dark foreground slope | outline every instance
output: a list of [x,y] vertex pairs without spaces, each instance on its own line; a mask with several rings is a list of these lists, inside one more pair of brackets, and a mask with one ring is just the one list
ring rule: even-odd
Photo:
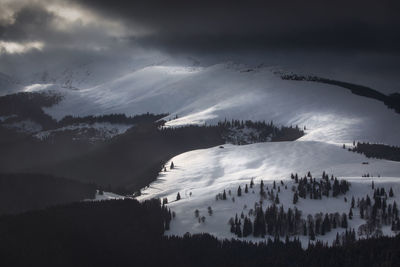
[[165,162],[176,155],[191,150],[210,147],[225,143],[217,127],[197,127],[196,126],[173,129],[159,129],[157,125],[153,124],[147,124],[134,127],[125,134],[111,140],[84,154],[71,159],[52,164],[47,164],[33,167],[36,171],[56,174],[86,182],[92,182],[108,190],[124,194],[127,193],[132,193],[147,185],[156,179]]
[[[165,122],[161,119],[167,114],[144,114],[131,117],[127,117],[123,114],[113,114],[98,116],[75,117],[67,116],[59,121],[53,120],[50,116],[43,112],[42,108],[57,104],[61,97],[48,93],[23,93],[0,97],[0,104],[4,104],[0,109],[0,116],[4,116],[0,123],[0,172],[15,173],[41,173],[75,180],[87,183],[92,183],[108,191],[112,191],[122,194],[130,194],[146,186],[156,179],[166,161],[179,154],[192,150],[213,147],[227,142],[238,144],[272,141],[292,141],[302,136],[304,132],[297,127],[291,127],[277,126],[272,123],[233,120],[221,122],[217,125],[211,126],[189,126],[177,128],[168,128],[162,127]],[[94,142],[90,131],[71,130],[67,127],[82,124],[89,126],[95,123],[123,124],[133,126],[124,134],[107,139],[98,139]],[[37,138],[37,132],[32,133],[21,131],[9,126],[24,121],[32,121],[46,131],[45,138]],[[242,132],[249,132],[249,136],[243,136]]]
[[163,233],[170,214],[166,209],[161,207],[158,199],[141,203],[130,199],[126,200],[78,203],[12,216],[0,216],[0,257],[2,266],[178,266],[328,266],[398,266],[400,259],[400,237],[391,238],[385,237],[348,243],[341,247],[327,247],[321,244],[310,246],[307,250],[303,250],[298,241],[290,241],[282,242],[277,239],[258,244],[233,240],[219,240],[207,234],[179,237],[164,237]]
[[176,129],[160,129],[157,124],[151,123],[137,125],[123,135],[102,142],[90,143],[83,140],[75,140],[66,134],[42,141],[30,136],[16,133],[0,127],[0,150],[0,172],[15,173],[40,173],[67,178],[87,183],[92,183],[107,190],[122,193],[131,193],[147,185],[157,177],[164,163],[172,157],[176,155],[190,150],[210,147],[225,143],[218,127],[187,127]]
[[85,199],[94,199],[96,192],[96,187],[92,184],[85,184],[80,182],[52,176],[39,174],[8,174],[0,173],[0,214],[11,213],[17,213],[46,207],[52,205],[60,204],[77,201],[81,201]]

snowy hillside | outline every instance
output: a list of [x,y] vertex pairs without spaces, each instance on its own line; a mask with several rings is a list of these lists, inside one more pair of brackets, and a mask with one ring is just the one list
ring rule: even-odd
[[338,143],[348,143],[354,140],[400,144],[400,116],[378,101],[354,95],[342,88],[335,86],[308,82],[288,81],[282,80],[268,67],[251,69],[243,65],[226,63],[203,67],[190,67],[159,65],[144,67],[96,86],[80,90],[63,90],[65,97],[61,103],[45,110],[50,114],[59,119],[68,114],[79,115],[105,114],[110,113],[140,114],[146,112],[171,114],[168,119],[178,117],[167,124],[173,126],[194,123],[198,124],[215,123],[225,118],[232,119],[272,120],[276,123],[285,125],[296,124],[307,127],[308,133],[302,140],[324,141]]
[[[241,146],[227,145],[222,148],[218,147],[202,150],[198,150],[185,153],[171,159],[176,168],[161,173],[158,180],[142,191],[142,195],[138,199],[145,199],[155,197],[168,198],[168,206],[176,213],[176,217],[171,226],[171,230],[167,233],[182,235],[187,232],[194,233],[208,232],[218,236],[230,238],[235,236],[229,230],[228,220],[236,214],[247,213],[260,200],[259,186],[261,179],[271,190],[274,179],[280,187],[279,199],[285,210],[295,206],[303,212],[303,218],[307,218],[308,214],[314,215],[320,212],[325,213],[348,213],[350,208],[350,198],[365,198],[367,194],[372,198],[371,182],[374,181],[376,187],[384,187],[387,193],[392,186],[395,197],[387,201],[389,205],[395,200],[400,204],[400,163],[382,160],[368,159],[361,155],[349,152],[336,145],[314,142],[295,142],[266,143]],[[300,199],[296,205],[292,205],[293,197],[292,187],[295,183],[290,178],[291,173],[298,173],[302,178],[308,171],[320,178],[323,171],[336,176],[340,179],[344,178],[351,183],[350,190],[344,195],[327,198],[323,196],[322,200],[306,199]],[[239,198],[236,193],[239,185],[244,189],[246,184],[250,184],[252,177],[255,183],[254,195],[251,191]],[[366,221],[361,219],[357,209],[353,209],[354,215],[353,220],[349,220],[349,227],[356,229]],[[316,238],[331,242],[335,237],[337,232],[346,231],[339,228],[325,235]],[[216,200],[216,196],[225,190],[233,192],[227,201]],[[205,223],[199,223],[194,213],[197,208],[201,216],[206,216]],[[389,226],[384,226],[381,230],[386,234],[393,234]],[[268,200],[263,200],[263,207],[271,206],[272,202]],[[208,216],[208,207],[212,207],[213,215]],[[182,198],[175,202],[178,192]],[[308,236],[301,238],[307,244]],[[374,177],[361,177],[368,174]],[[281,179],[287,188],[280,184]],[[236,198],[233,203],[232,197]],[[346,196],[347,202],[343,201]]]

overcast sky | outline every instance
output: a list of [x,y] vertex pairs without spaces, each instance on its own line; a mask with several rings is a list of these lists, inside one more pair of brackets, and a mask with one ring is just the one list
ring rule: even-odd
[[86,56],[103,57],[108,54],[117,56],[133,49],[145,49],[161,51],[168,54],[218,55],[224,53],[236,54],[252,51],[268,53],[275,51],[328,51],[335,53],[400,54],[400,3],[395,0],[347,0],[325,1],[321,0],[241,1],[209,1],[149,0],[143,1],[109,0],[0,0],[0,71],[4,71],[8,68],[19,68],[25,59],[45,61],[56,58],[58,62],[71,59],[72,54],[81,58]]

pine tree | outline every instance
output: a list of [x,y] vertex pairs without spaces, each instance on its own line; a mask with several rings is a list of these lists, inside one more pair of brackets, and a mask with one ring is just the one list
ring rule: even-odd
[[328,214],[325,214],[325,216],[323,222],[323,226],[325,230],[325,232],[330,232],[331,230],[331,226]]
[[253,178],[252,177],[250,184],[250,188],[253,188],[254,184]]
[[342,228],[346,228],[348,227],[347,216],[344,212],[342,215],[342,221],[341,226]]
[[254,222],[253,232],[253,236],[257,237],[260,236],[264,238],[266,233],[266,225],[264,213],[261,207],[256,210],[256,216]]
[[298,195],[297,190],[294,194],[293,199],[293,204],[296,204],[298,201]]
[[335,247],[337,247],[341,245],[340,238],[339,237],[339,233],[337,232],[335,240],[332,245]]
[[264,196],[265,192],[264,189],[264,185],[263,180],[261,180],[260,187],[260,195],[263,196]]
[[391,186],[389,193],[389,197],[394,197],[394,195],[392,187]]
[[334,181],[332,189],[332,196],[335,197],[340,193],[340,186],[338,181],[336,177],[334,180]]
[[275,204],[279,204],[280,202],[278,194],[276,194],[275,200]]
[[213,212],[212,208],[209,206],[208,208],[208,212],[209,216],[212,216]]
[[199,211],[197,208],[194,213],[195,214],[195,218],[198,218],[199,216]]
[[352,208],[350,208],[349,215],[350,216],[348,216],[351,221],[353,217],[353,215]]
[[312,223],[311,222],[309,229],[309,234],[310,240],[313,240],[314,242],[315,238],[315,233],[314,228]]
[[366,200],[366,204],[367,206],[371,206],[371,201],[369,195],[367,195]]
[[395,220],[393,220],[392,223],[391,230],[393,231],[397,231],[397,226]]
[[244,221],[243,230],[243,236],[246,237],[252,234],[253,231],[252,226],[251,220],[246,217],[245,217]]
[[398,210],[396,201],[394,201],[392,211],[393,215],[395,219],[398,219]]
[[242,233],[240,221],[239,222],[236,226],[236,234],[240,239],[242,237]]
[[171,162],[170,167],[170,169],[174,169],[174,164],[175,163]]
[[181,199],[180,193],[178,191],[176,198],[177,201]]
[[351,202],[351,208],[354,208],[355,206],[355,200],[353,195]]
[[248,187],[246,183],[245,188],[245,193],[248,193]]
[[225,189],[223,192],[222,199],[225,200],[227,199]]
[[242,194],[241,186],[239,186],[237,192],[238,197],[240,197]]
[[235,233],[236,229],[234,224],[231,224],[230,231],[231,233]]

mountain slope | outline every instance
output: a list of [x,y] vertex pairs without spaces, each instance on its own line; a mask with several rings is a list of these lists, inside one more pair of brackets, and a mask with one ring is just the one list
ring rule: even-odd
[[[271,188],[274,180],[280,188],[279,199],[285,209],[296,207],[303,212],[303,218],[307,218],[308,214],[314,215],[320,212],[327,213],[348,213],[350,208],[350,198],[365,198],[367,194],[372,197],[371,181],[375,182],[376,187],[384,187],[388,193],[390,186],[394,190],[395,198],[388,200],[388,204],[395,200],[400,204],[400,163],[385,160],[369,159],[361,155],[347,151],[338,146],[316,142],[293,142],[264,143],[241,146],[226,145],[222,148],[217,147],[208,149],[191,151],[172,158],[175,168],[161,173],[158,180],[143,190],[139,199],[146,199],[156,197],[167,198],[171,209],[176,212],[176,220],[171,225],[170,234],[200,233],[207,232],[223,238],[230,238],[234,236],[229,232],[228,220],[236,214],[240,215],[243,211],[246,216],[256,201],[260,201],[259,188],[260,180],[264,181],[265,186]],[[290,173],[298,173],[302,178],[309,170],[316,177],[320,177],[323,171],[345,179],[351,183],[350,190],[344,195],[328,198],[324,197],[320,200],[308,199],[300,199],[298,204],[292,205],[293,196],[292,185],[298,186],[290,179]],[[245,184],[249,184],[253,177],[255,184],[255,193],[250,192],[240,197],[236,196],[239,184],[244,190]],[[354,219],[349,222],[349,227],[357,229],[364,221],[360,219],[359,209],[353,209]],[[318,238],[331,243],[335,238],[336,232],[343,233],[345,229],[338,229]],[[216,196],[224,191],[226,191],[228,200],[224,201],[216,201]],[[200,216],[206,216],[205,223],[199,223],[195,215],[195,209],[199,210]],[[382,228],[384,234],[393,234],[388,226]],[[263,204],[264,208],[274,203],[264,199]],[[305,246],[308,242],[308,237],[300,237]],[[213,212],[212,216],[208,216],[208,207],[212,208]],[[180,201],[175,201],[179,191],[181,197]],[[281,179],[288,189],[280,184]],[[366,174],[374,177],[360,177]],[[232,191],[232,195],[228,194],[228,190]],[[345,196],[349,201],[344,201]]]
[[215,123],[226,118],[233,119],[272,120],[280,125],[297,124],[301,127],[306,126],[309,133],[302,139],[338,143],[348,143],[354,140],[400,144],[400,116],[376,101],[359,97],[337,86],[325,84],[304,83],[282,80],[268,68],[258,68],[252,69],[245,66],[231,63],[226,63],[203,67],[182,67],[161,65],[145,67],[97,86],[77,91],[64,90],[65,98],[61,103],[45,110],[52,116],[59,119],[68,114],[81,115],[115,113],[138,114],[147,112],[172,114],[165,119],[174,119],[167,124],[173,126],[189,124]]

